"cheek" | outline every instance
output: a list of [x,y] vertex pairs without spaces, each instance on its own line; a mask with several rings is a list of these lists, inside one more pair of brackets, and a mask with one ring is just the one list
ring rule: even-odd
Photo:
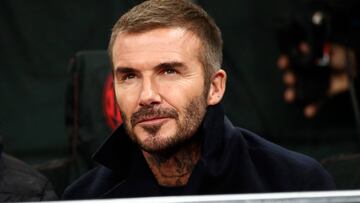
[[131,91],[126,90],[117,88],[115,86],[116,101],[118,105],[122,112],[123,113],[125,113],[126,118],[129,119],[132,113],[133,113],[137,106],[137,98],[136,93],[130,94]]
[[[181,84],[181,82],[177,81],[160,81],[157,86],[160,94],[163,99],[168,100],[173,100],[183,94],[187,88],[186,84]],[[184,94],[183,96],[185,96]]]
[[197,82],[199,83],[194,83],[194,81],[190,81],[188,82],[184,80],[183,81],[169,82],[163,82],[162,85],[159,85],[159,91],[161,95],[161,96],[165,101],[178,110],[182,110],[189,101],[193,99],[193,98],[203,94],[203,87],[204,89],[203,83]]

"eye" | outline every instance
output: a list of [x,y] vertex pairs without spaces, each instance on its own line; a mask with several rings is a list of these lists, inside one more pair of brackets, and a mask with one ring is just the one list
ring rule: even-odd
[[181,75],[182,71],[180,70],[184,67],[183,64],[181,62],[177,62],[169,61],[170,62],[165,62],[160,64],[155,68],[158,69],[158,74],[161,75],[166,75],[164,76],[171,75]]
[[165,69],[164,69],[163,73],[168,75],[171,74],[176,74],[177,73],[175,69],[173,68],[167,68]]
[[121,70],[121,69],[116,71],[116,78],[118,82],[123,83],[133,81],[131,80],[136,79],[137,75],[136,72],[129,70]]
[[133,79],[137,76],[133,73],[125,73],[127,74],[123,74],[123,76],[121,78],[122,81],[131,80],[129,79]]

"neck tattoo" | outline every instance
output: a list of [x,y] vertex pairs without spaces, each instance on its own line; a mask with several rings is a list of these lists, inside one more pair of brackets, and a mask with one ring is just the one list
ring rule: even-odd
[[183,147],[174,153],[170,154],[158,154],[150,153],[143,151],[143,154],[152,172],[160,185],[165,186],[182,186],[186,185],[191,174],[196,164],[200,158],[200,145],[197,143],[189,143],[189,145]]

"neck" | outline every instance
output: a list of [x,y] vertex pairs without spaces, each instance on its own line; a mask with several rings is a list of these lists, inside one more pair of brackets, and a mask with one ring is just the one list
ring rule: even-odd
[[174,153],[170,154],[164,154],[150,153],[143,150],[143,154],[148,164],[158,183],[163,186],[182,186],[186,185],[193,170],[196,164],[200,158],[200,144],[196,142],[192,142],[178,150]]

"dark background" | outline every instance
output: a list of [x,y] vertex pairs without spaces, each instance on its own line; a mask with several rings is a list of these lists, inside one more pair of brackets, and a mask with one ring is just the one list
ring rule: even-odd
[[[106,50],[111,28],[121,14],[141,1],[119,0],[98,1],[94,0],[58,1],[50,1],[0,0],[0,131],[5,147],[5,151],[31,164],[37,164],[69,156],[68,132],[65,126],[66,89],[71,76],[69,72],[69,62],[77,52],[85,50]],[[227,114],[235,124],[253,131],[272,141],[314,157],[320,161],[327,157],[343,153],[353,153],[358,151],[357,137],[354,132],[353,115],[348,109],[349,103],[338,103],[335,98],[325,104],[317,117],[312,120],[305,119],[300,108],[287,104],[282,100],[284,87],[282,83],[282,73],[276,69],[276,61],[279,54],[276,31],[282,26],[291,20],[292,14],[310,1],[298,0],[276,0],[268,1],[234,0],[221,1],[215,0],[196,1],[206,9],[215,19],[223,33],[224,43],[224,69],[228,72],[229,78],[224,103]]]

